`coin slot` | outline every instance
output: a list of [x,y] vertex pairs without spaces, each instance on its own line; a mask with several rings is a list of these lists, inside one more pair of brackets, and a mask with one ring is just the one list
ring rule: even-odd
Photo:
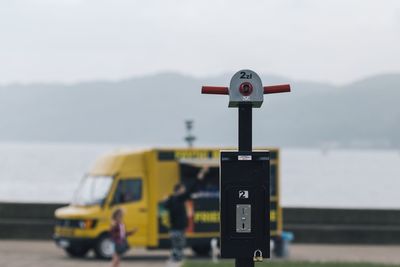
[[247,204],[237,204],[236,207],[236,232],[239,233],[250,233],[251,231],[251,205]]

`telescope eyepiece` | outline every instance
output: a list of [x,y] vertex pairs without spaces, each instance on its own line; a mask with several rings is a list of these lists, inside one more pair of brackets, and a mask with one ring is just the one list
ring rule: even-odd
[[251,83],[249,82],[245,82],[241,84],[240,84],[239,88],[239,92],[244,96],[248,96],[252,94],[253,90],[253,87]]

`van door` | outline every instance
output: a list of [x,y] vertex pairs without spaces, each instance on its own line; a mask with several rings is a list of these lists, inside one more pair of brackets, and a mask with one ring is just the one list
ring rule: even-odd
[[124,211],[124,222],[126,226],[126,231],[130,231],[135,228],[139,230],[133,235],[127,238],[130,245],[136,245],[143,246],[147,245],[147,233],[148,229],[147,226],[148,222],[147,205],[148,205],[147,196],[143,179],[139,177],[133,178],[120,178],[116,187],[112,202],[113,209],[120,208]]

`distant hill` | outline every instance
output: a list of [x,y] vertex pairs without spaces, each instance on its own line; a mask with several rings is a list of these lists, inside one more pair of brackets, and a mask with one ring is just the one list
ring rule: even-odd
[[[230,75],[200,79],[173,73],[164,73],[114,82],[104,81],[79,83],[71,85],[53,84],[10,85],[0,87],[0,142],[14,141],[53,142],[88,142],[123,143],[157,145],[184,144],[182,140],[185,133],[183,121],[188,118],[195,119],[194,133],[198,138],[197,144],[222,145],[235,145],[237,137],[237,110],[227,108],[228,97],[200,95],[200,88],[202,84],[228,85]],[[289,146],[321,146],[400,147],[400,74],[375,76],[340,87],[327,84],[298,81],[292,81],[283,77],[265,75],[262,79],[265,84],[283,83],[291,82],[293,93],[267,96],[261,109],[254,110],[254,145]]]

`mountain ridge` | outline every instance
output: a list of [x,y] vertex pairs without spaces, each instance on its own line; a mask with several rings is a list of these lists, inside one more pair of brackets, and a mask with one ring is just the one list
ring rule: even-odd
[[[197,78],[174,72],[165,72],[115,81],[95,81],[70,84],[43,84],[17,85],[13,84],[0,86],[0,141],[64,142],[139,143],[162,145],[183,143],[185,132],[183,120],[188,119],[195,119],[194,132],[200,144],[208,144],[235,145],[237,136],[237,115],[235,111],[227,108],[228,97],[200,95],[201,85],[228,85],[230,77],[226,74],[210,77]],[[291,83],[292,90],[291,94],[267,95],[263,107],[254,111],[254,145],[289,146],[323,146],[327,144],[346,147],[400,147],[400,108],[397,102],[400,97],[400,75],[392,73],[372,76],[341,86],[316,82],[298,81],[275,75],[261,75],[265,84]]]

